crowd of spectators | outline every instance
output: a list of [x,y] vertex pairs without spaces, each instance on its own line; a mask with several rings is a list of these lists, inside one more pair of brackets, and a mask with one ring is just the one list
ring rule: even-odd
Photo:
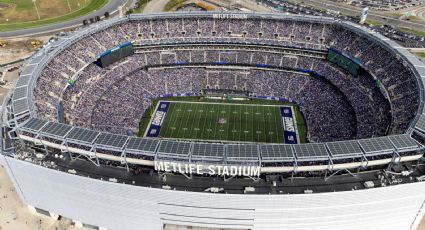
[[[151,103],[152,99],[164,94],[199,92],[204,88],[212,88],[246,90],[262,96],[276,96],[285,98],[299,104],[307,122],[311,141],[333,141],[401,133],[405,131],[414,116],[419,104],[417,87],[411,72],[405,67],[400,59],[376,43],[337,24],[324,24],[283,20],[187,18],[178,20],[156,19],[118,24],[99,32],[86,36],[60,53],[45,68],[38,79],[34,95],[38,116],[53,120],[57,119],[57,102],[62,99],[67,122],[77,126],[89,127],[99,130],[127,134],[129,130],[137,132],[139,119]],[[307,49],[326,50],[327,47],[333,47],[360,60],[366,71],[355,77],[326,61],[324,56],[303,56],[275,51],[269,48],[265,51],[239,50],[227,50],[223,44],[223,50],[211,49],[207,46],[197,49],[184,49],[161,51],[161,48],[135,54],[107,68],[101,68],[92,63],[100,53],[128,40],[134,40],[138,44],[161,43],[161,41],[188,42],[204,41],[223,42],[263,43]],[[225,64],[219,68],[204,68],[210,64],[222,63],[252,65],[249,69],[227,68]],[[380,80],[388,93],[392,107],[376,87],[373,76]],[[312,70],[320,74],[321,78],[300,73],[299,69]],[[254,67],[259,64],[289,69],[287,71]],[[189,67],[189,63],[203,63],[203,66]],[[68,79],[74,79],[76,83],[71,86],[67,85]]]

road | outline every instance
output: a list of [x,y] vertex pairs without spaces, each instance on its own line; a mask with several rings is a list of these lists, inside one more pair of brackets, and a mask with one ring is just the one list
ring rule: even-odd
[[[368,15],[368,19],[380,22],[383,24],[389,24],[398,27],[405,27],[417,30],[421,30],[425,31],[425,23],[421,23],[409,21],[402,20],[395,18],[391,18],[378,13],[369,11]],[[360,16],[361,12],[361,9],[355,8],[348,6],[344,6],[338,5],[333,2],[325,0],[303,0],[304,4],[314,6],[318,8],[324,9],[328,9],[342,12],[343,13],[354,16]],[[300,2],[302,1],[296,0],[289,0],[292,2]]]
[[[251,0],[208,0],[204,2],[215,4],[213,5],[228,7],[237,3],[250,10],[260,12],[270,12],[273,10],[269,8],[262,5],[258,5],[255,1]],[[169,0],[151,0],[145,7],[143,11],[143,13],[163,12],[164,10],[165,5],[167,4]],[[203,2],[198,0],[194,0],[192,1],[187,1],[190,2]]]
[[149,1],[143,10],[143,13],[148,13],[163,12],[166,4],[167,4],[169,0],[152,0],[150,1]]
[[260,4],[257,4],[255,1],[251,0],[205,0],[205,2],[213,4],[219,6],[227,8],[234,6],[236,4],[240,5],[243,7],[252,11],[259,12],[271,12],[274,10],[270,8]]
[[76,27],[77,26],[82,25],[83,20],[92,18],[96,16],[103,16],[105,12],[113,12],[117,10],[120,6],[125,4],[128,0],[110,0],[107,4],[100,9],[90,14],[77,18],[67,21],[61,22],[54,24],[44,26],[20,30],[5,32],[0,32],[0,38],[22,37],[26,37],[30,36],[43,34],[50,33],[62,30],[68,28]]

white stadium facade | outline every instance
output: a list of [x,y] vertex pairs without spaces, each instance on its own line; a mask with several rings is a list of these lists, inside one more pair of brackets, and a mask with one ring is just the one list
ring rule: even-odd
[[[416,230],[424,214],[425,190],[423,159],[425,138],[424,93],[425,65],[403,47],[383,36],[363,26],[331,18],[290,15],[233,12],[205,13],[187,13],[132,15],[123,18],[113,19],[82,28],[47,44],[27,61],[13,90],[9,93],[2,106],[2,152],[0,158],[24,203],[38,212],[56,217],[61,216],[102,229],[163,229],[166,224],[215,228],[308,230],[331,229],[373,229]],[[285,97],[307,108],[323,108],[323,113],[331,115],[326,106],[313,104],[308,86],[312,83],[294,79],[307,69],[319,74],[324,80],[310,88],[320,92],[323,85],[332,83],[334,91],[346,102],[337,104],[338,109],[348,103],[355,116],[353,121],[327,121],[312,109],[304,111],[309,129],[311,144],[283,144],[188,141],[134,136],[127,130],[136,130],[142,111],[130,104],[148,106],[149,99],[163,95],[189,95],[212,83],[195,74],[202,73],[206,68],[223,68],[227,71],[239,71],[231,85],[253,92],[252,96]],[[113,63],[111,68],[99,68],[94,63],[101,53],[130,41],[135,53]],[[331,47],[356,60],[362,71],[355,77],[334,64],[327,64],[326,55]],[[264,86],[253,78],[260,72],[265,80],[278,70],[284,85],[291,85],[284,91]],[[138,96],[122,101],[119,93],[137,83],[133,78],[142,75],[150,82],[140,82]],[[226,81],[219,73],[216,84],[224,89]],[[340,130],[339,136],[329,136],[335,126]],[[157,74],[171,76],[158,80]],[[334,80],[334,75],[348,80]],[[305,91],[297,91],[299,83]],[[122,113],[126,109],[136,112]],[[337,98],[324,93],[327,98]],[[241,71],[247,74],[240,78]]]

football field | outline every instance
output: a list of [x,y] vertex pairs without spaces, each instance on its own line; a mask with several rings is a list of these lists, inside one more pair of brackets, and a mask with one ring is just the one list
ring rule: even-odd
[[219,140],[228,141],[263,142],[276,143],[284,143],[282,118],[280,112],[280,106],[276,105],[269,105],[213,103],[181,102],[172,102],[170,105],[160,132],[160,137],[170,138],[189,139]]

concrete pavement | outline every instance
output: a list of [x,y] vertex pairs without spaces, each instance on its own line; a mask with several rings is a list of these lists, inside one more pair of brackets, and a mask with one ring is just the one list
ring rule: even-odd
[[[383,24],[389,24],[398,27],[405,27],[417,30],[421,30],[425,31],[425,23],[421,23],[409,21],[401,20],[397,18],[393,18],[383,15],[379,13],[369,11],[368,19],[372,20],[377,21]],[[328,9],[342,12],[343,13],[354,16],[361,16],[361,9],[348,6],[342,6],[326,0],[302,0],[304,5],[311,5],[323,9]],[[290,2],[295,2],[299,3],[302,1],[296,0],[290,0]]]
[[150,1],[149,1],[143,10],[143,13],[148,13],[163,12],[166,4],[170,1],[168,0],[152,0]]

